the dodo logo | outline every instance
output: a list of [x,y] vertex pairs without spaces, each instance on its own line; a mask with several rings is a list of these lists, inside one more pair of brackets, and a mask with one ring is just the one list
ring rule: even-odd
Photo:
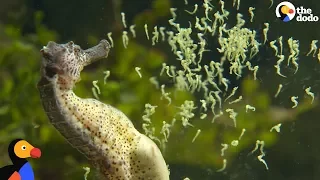
[[295,17],[296,11],[294,5],[292,3],[285,1],[277,5],[276,10],[275,12],[277,17],[283,21],[286,22],[290,21]]
[[283,21],[284,22],[288,22],[295,18],[296,16],[296,21],[301,22],[317,22],[319,19],[319,17],[313,14],[313,13],[312,9],[308,8],[306,8],[303,6],[299,6],[295,7],[292,3],[285,1],[286,2],[281,2],[281,3],[277,5],[275,12],[277,17]]
[[34,173],[31,165],[27,160],[27,158],[31,157],[32,158],[40,158],[41,154],[41,150],[37,148],[28,143],[26,140],[20,139],[14,139],[9,145],[8,150],[9,156],[13,164],[0,168],[0,179],[3,180],[34,180]]

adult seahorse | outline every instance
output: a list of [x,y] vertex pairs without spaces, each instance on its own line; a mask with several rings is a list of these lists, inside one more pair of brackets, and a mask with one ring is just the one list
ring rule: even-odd
[[73,89],[76,83],[80,81],[80,73],[84,67],[99,59],[107,57],[110,49],[110,45],[106,40],[102,40],[99,44],[86,50],[83,50],[72,42],[65,44],[58,44],[54,42],[50,42],[40,51],[42,56],[41,73],[41,78],[38,84],[40,95],[44,109],[51,123],[66,139],[71,145],[82,153],[91,161],[94,166],[98,168],[105,179],[112,180],[169,180],[169,173],[165,162],[160,151],[154,142],[144,135],[138,132],[126,115],[117,109],[111,106],[94,99],[83,99],[75,95]]

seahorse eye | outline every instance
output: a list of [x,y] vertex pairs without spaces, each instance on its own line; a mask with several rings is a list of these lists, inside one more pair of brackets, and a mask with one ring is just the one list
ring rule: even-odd
[[57,72],[56,68],[50,67],[45,67],[45,72],[47,77],[52,78],[55,74],[56,76]]

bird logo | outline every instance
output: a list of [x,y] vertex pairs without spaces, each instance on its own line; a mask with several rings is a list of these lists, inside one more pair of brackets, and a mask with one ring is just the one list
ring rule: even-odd
[[295,16],[296,12],[295,10],[295,6],[292,3],[285,1],[283,2],[282,2],[277,5],[275,13],[276,13],[276,16],[284,22],[288,22],[292,20]]
[[29,143],[25,140],[21,139],[15,139],[9,144],[8,151],[9,156],[13,164],[0,168],[0,180],[34,180],[34,175],[32,167],[28,161],[27,162],[27,158],[40,158],[41,154],[40,148],[36,148]]

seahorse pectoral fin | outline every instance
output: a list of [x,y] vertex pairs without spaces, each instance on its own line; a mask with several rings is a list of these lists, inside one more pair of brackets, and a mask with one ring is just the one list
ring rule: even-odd
[[99,59],[107,57],[111,47],[107,40],[101,40],[99,44],[95,46],[84,51],[86,53],[87,57],[85,61],[85,66],[90,64],[94,62]]

